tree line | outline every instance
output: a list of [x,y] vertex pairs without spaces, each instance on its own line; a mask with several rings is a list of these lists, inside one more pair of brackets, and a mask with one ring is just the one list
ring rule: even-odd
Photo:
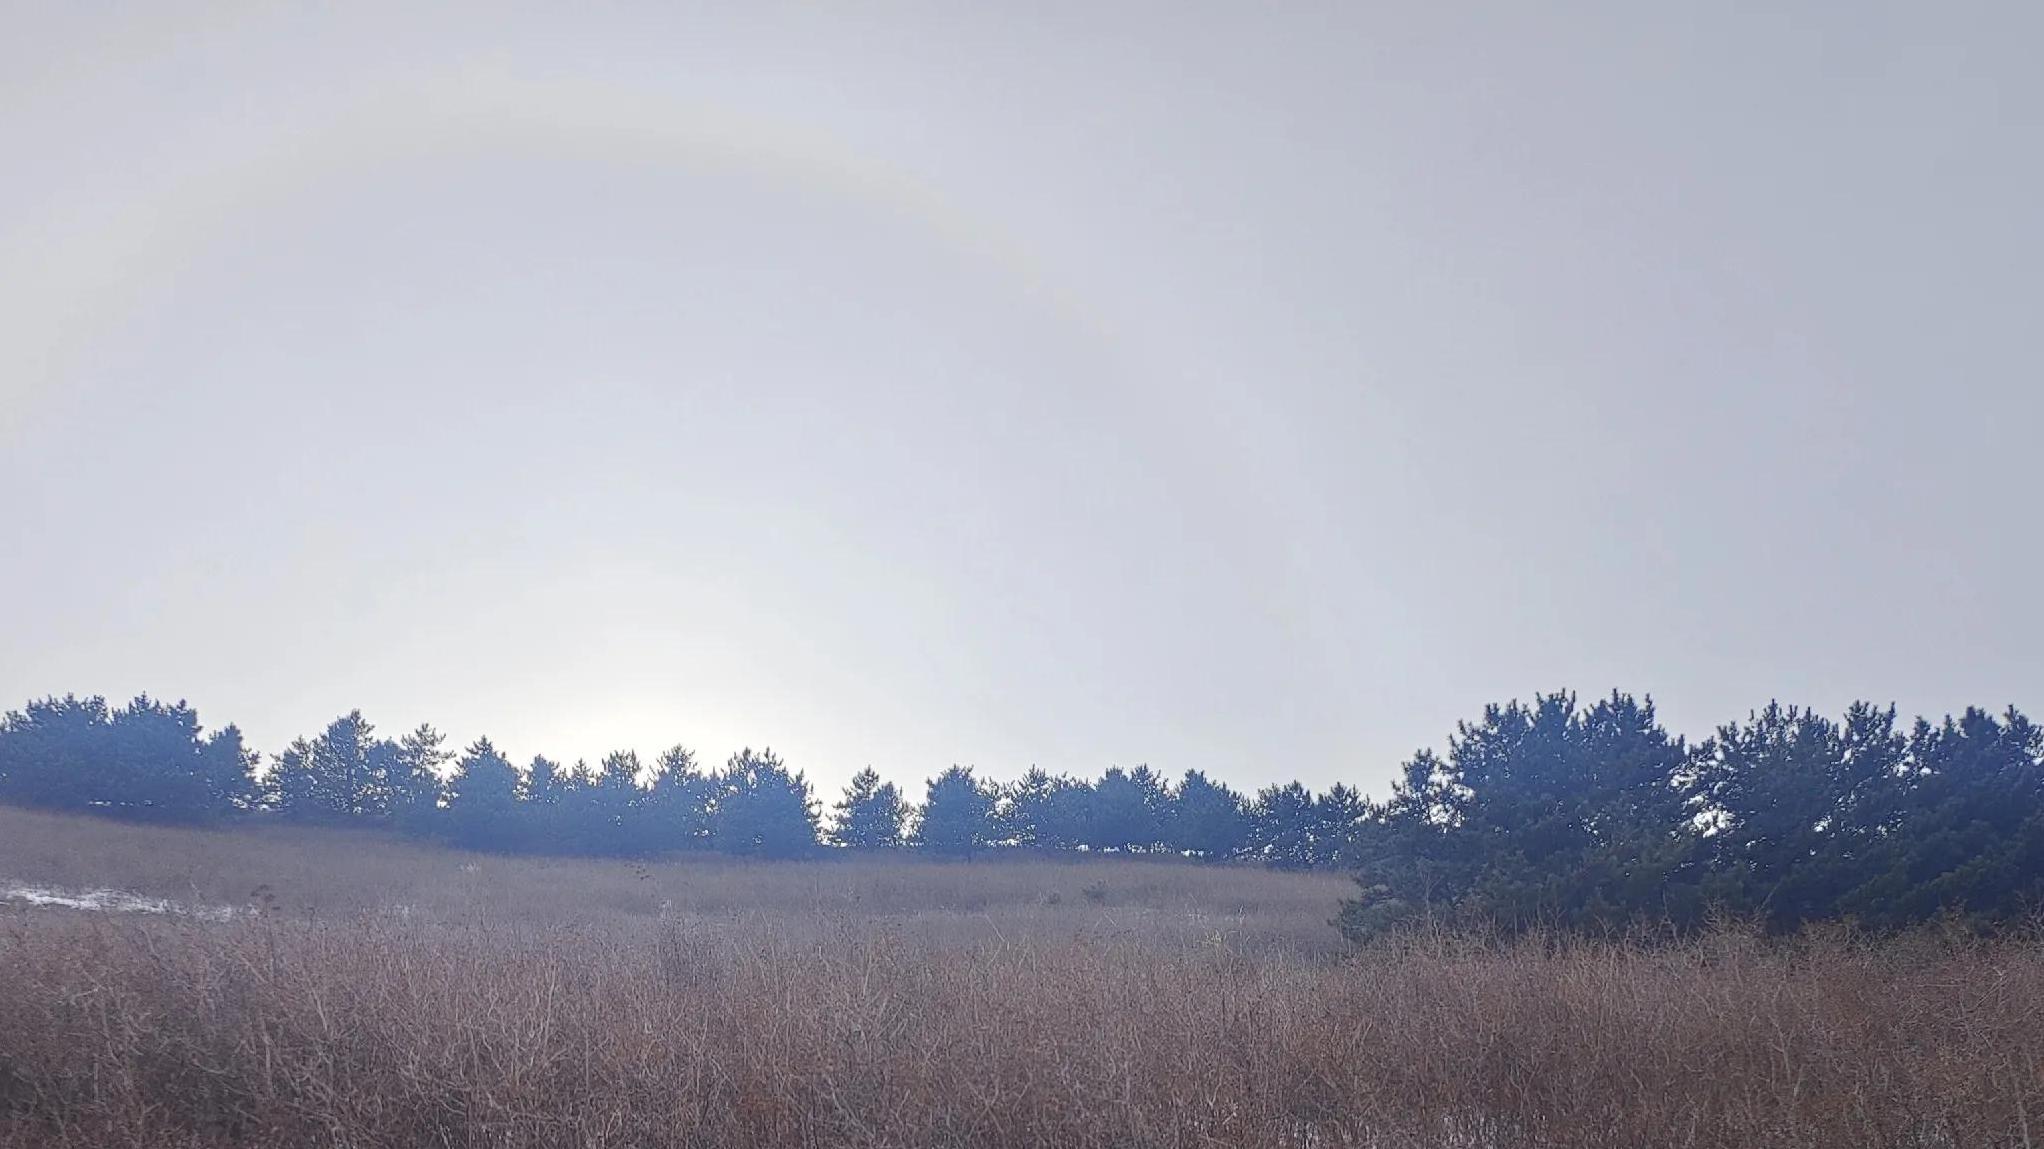
[[2044,732],[2014,709],[1900,723],[1895,708],[1856,703],[1839,719],[1773,703],[1693,744],[1663,728],[1650,701],[1617,692],[1587,705],[1565,691],[1487,708],[1479,720],[1460,724],[1443,753],[1420,751],[1380,801],[1342,784],[1317,793],[1294,781],[1244,794],[1193,769],[1174,781],[1146,765],[1080,778],[1034,768],[1003,785],[956,765],[927,780],[919,802],[869,768],[857,773],[826,817],[806,778],[769,750],[743,749],[713,768],[679,745],[647,760],[628,750],[572,766],[537,756],[521,768],[485,737],[456,753],[430,725],[388,739],[354,711],[264,761],[232,726],[207,733],[190,707],[142,697],[118,708],[97,697],[46,697],[0,718],[0,802],[162,821],[378,825],[476,850],[638,857],[708,851],[769,859],[898,850],[961,858],[991,851],[1134,855],[1353,871],[1360,886],[1337,923],[1360,938],[1420,917],[1501,928],[1609,928],[1638,920],[1689,928],[1720,912],[1752,917],[1778,930],[1838,917],[1886,928],[1946,916],[1980,924],[2012,920],[2044,905]]

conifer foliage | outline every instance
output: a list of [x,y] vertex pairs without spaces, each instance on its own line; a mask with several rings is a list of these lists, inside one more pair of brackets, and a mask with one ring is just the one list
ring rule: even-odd
[[139,820],[373,825],[478,850],[643,857],[709,850],[769,860],[900,850],[961,859],[989,852],[1125,855],[1352,872],[1360,885],[1336,923],[1357,938],[1416,921],[1446,921],[1514,931],[1536,928],[1607,930],[1638,922],[1690,929],[1717,911],[1747,916],[1776,931],[1843,917],[1880,929],[1940,918],[1984,927],[2044,908],[2044,730],[2012,708],[1902,724],[1894,708],[1855,703],[1838,719],[1774,702],[1692,744],[1664,729],[1651,701],[1616,692],[1587,704],[1561,691],[1488,707],[1450,736],[1444,752],[1418,751],[1378,802],[1352,787],[1270,783],[1250,798],[1195,769],[1174,782],[1146,765],[1108,768],[1092,780],[1032,767],[1004,786],[956,765],[927,780],[919,808],[870,766],[855,774],[825,826],[808,779],[770,750],[742,750],[709,771],[682,745],[649,759],[621,750],[592,765],[534,757],[523,768],[485,737],[455,754],[431,725],[388,739],[355,710],[263,761],[232,726],[206,731],[191,706],[140,697],[118,708],[97,697],[44,697],[0,718],[0,802]]

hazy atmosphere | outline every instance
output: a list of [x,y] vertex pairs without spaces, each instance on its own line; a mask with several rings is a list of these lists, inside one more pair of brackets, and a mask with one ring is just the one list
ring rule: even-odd
[[765,742],[830,794],[866,763],[906,781],[960,761],[1000,774],[1125,764],[1383,791],[1398,761],[1488,702],[1556,687],[1653,693],[1670,727],[1696,735],[1775,696],[1832,711],[1865,697],[1919,711],[2043,701],[2037,320],[2044,300],[2044,8],[1841,4],[1749,17],[1722,7],[1076,6],[131,7],[5,3],[0,48],[0,538],[0,708],[53,691],[181,696],[267,752],[357,706],[388,732],[431,720],[460,744],[485,733],[519,760],[688,743],[710,760]]
[[2044,721],[2039,350],[2044,303],[2044,5],[985,4],[0,4],[0,1134],[0,1148],[895,1149],[1518,1149],[2032,1146],[2044,1104]]

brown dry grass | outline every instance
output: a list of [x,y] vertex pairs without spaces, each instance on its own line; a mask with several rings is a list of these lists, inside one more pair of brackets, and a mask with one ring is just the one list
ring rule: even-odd
[[665,919],[725,930],[765,922],[781,933],[826,933],[847,920],[954,945],[1029,939],[1100,941],[1133,934],[1190,945],[1221,936],[1232,948],[1306,958],[1334,956],[1343,948],[1329,921],[1354,885],[1345,877],[1126,859],[982,858],[963,864],[905,858],[846,858],[815,864],[748,862],[709,854],[660,863],[492,856],[443,850],[376,833],[272,827],[209,831],[136,825],[0,807],[0,887],[15,884],[74,890],[107,887],[199,905],[265,908],[272,917],[309,923],[394,915],[420,923],[622,928]]
[[[0,917],[0,1143],[27,1145],[669,1146],[2021,1145],[2044,1133],[2044,951],[2018,938],[1992,942],[1926,935],[1878,943],[1835,933],[1779,944],[1726,933],[1678,945],[1515,943],[1424,937],[1346,957],[1298,942],[1324,925],[1338,882],[1158,865],[734,866],[620,868],[494,861],[467,875],[457,855],[401,851],[374,839],[317,839],[280,888],[338,905],[332,886],[381,876],[426,909],[402,918],[364,889],[349,913],[292,910],[225,923],[30,910]],[[132,860],[177,852],[146,893],[206,893],[202,855],[245,850],[217,870],[272,857],[277,841],[163,834]],[[655,883],[699,901],[645,912],[637,904],[493,906],[527,880],[560,899]],[[0,836],[0,876],[49,882],[60,875],[18,872],[49,853]],[[118,885],[85,855],[61,881]],[[1238,929],[1193,930],[1172,923],[1194,913],[1236,921]],[[140,830],[56,821],[75,834],[124,837]],[[1132,926],[1092,929],[1119,910]],[[1098,881],[1105,905],[1077,892]],[[0,835],[28,824],[5,814]]]

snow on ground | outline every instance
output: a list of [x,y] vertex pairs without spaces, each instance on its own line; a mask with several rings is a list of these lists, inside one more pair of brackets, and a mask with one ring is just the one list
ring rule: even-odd
[[99,889],[69,892],[43,887],[0,882],[0,903],[16,902],[34,906],[48,906],[86,911],[172,914],[213,921],[222,921],[233,917],[235,912],[231,907],[181,903],[112,889]]

